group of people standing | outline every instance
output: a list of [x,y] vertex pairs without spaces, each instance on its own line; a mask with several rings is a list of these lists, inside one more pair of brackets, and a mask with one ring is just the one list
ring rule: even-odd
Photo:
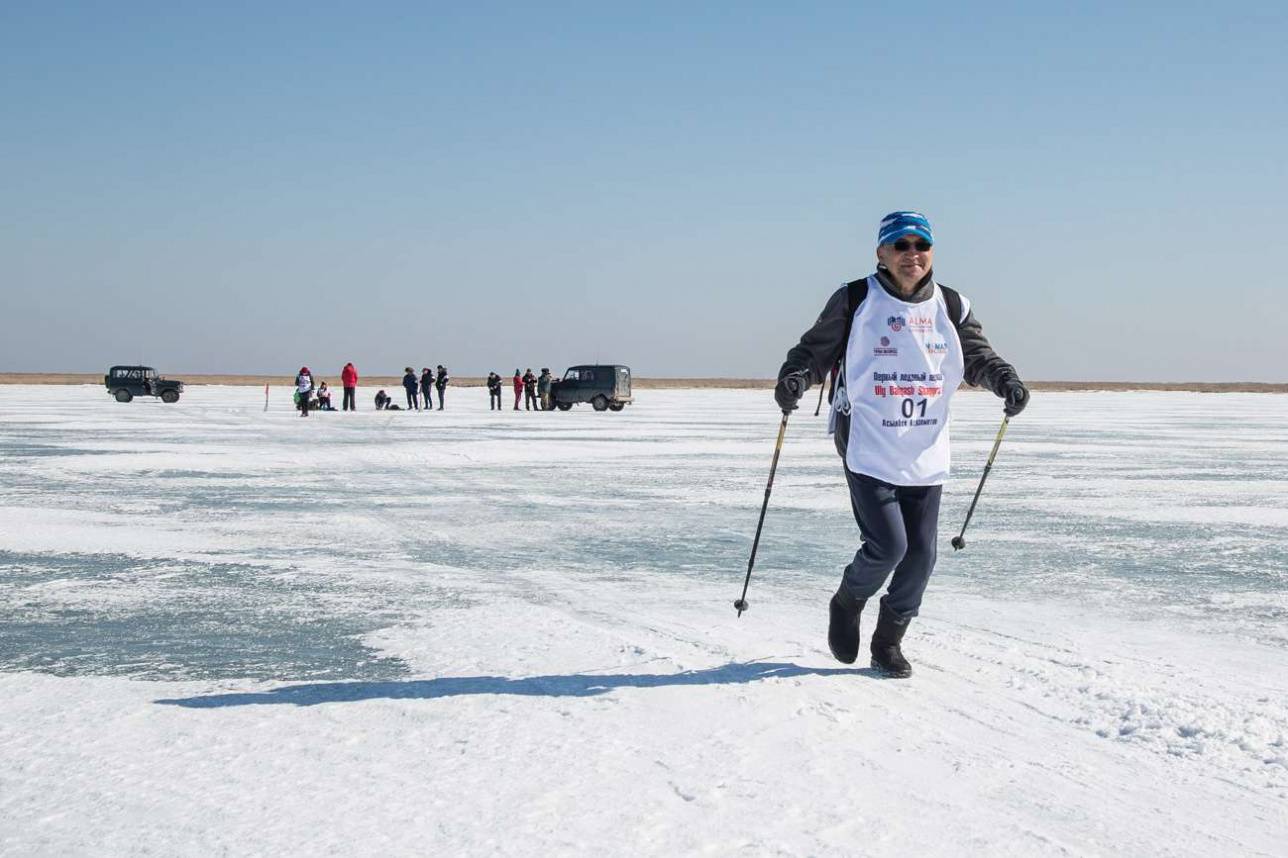
[[[445,389],[450,380],[447,370],[438,364],[436,373],[428,368],[424,369],[422,375],[418,379],[411,366],[406,368],[403,384],[407,392],[408,410],[420,410],[421,395],[422,391],[426,410],[432,409],[432,390],[437,389],[440,411],[443,407]],[[335,410],[331,400],[331,393],[325,380],[315,385],[315,379],[308,366],[303,366],[298,373],[294,381],[296,407],[305,418],[311,410]],[[348,362],[341,371],[341,381],[343,389],[342,410],[347,411],[356,410],[356,392],[359,376],[353,362]],[[398,409],[383,389],[376,394],[375,405],[377,410]]]
[[[553,406],[550,397],[553,378],[548,368],[543,367],[538,377],[530,367],[522,375],[516,367],[512,381],[514,400],[513,410],[520,410],[520,402],[522,398],[525,410],[550,410]],[[502,378],[496,372],[490,372],[487,379],[487,386],[489,393],[490,410],[503,410],[502,401]]]
[[[441,364],[433,370],[425,366],[418,376],[412,367],[406,367],[402,382],[406,397],[406,410],[433,410],[433,393],[437,392],[438,410],[444,410],[445,390],[451,380],[447,369]],[[526,410],[551,410],[554,406],[551,400],[553,377],[549,369],[544,367],[538,376],[530,367],[522,374],[517,367],[512,380],[514,396],[513,410],[521,410],[520,401]],[[301,416],[307,416],[310,410],[335,410],[331,402],[331,394],[324,380],[315,386],[315,379],[308,367],[304,365],[295,378],[295,399]],[[351,361],[340,371],[343,391],[342,411],[356,410],[356,391],[359,375]],[[487,383],[491,410],[502,410],[502,396],[503,378],[494,372],[489,372]],[[376,392],[375,403],[376,410],[402,410],[383,389]]]
[[[443,410],[445,389],[451,380],[446,367],[437,364],[436,371],[427,367],[423,368],[419,378],[412,367],[406,367],[402,383],[406,394],[407,410],[421,410],[422,397],[425,410],[433,410],[433,392],[437,390],[438,402],[438,410]],[[382,410],[380,391],[377,395],[377,409]],[[387,401],[384,407],[389,407]]]

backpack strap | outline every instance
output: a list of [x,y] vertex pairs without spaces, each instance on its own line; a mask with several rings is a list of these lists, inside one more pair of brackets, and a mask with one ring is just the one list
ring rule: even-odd
[[963,309],[962,299],[959,293],[955,290],[942,284],[938,284],[944,296],[946,305],[955,328],[959,331],[962,323]]
[[830,381],[827,399],[830,405],[833,400],[837,379],[851,335],[854,317],[861,303],[865,300],[868,293],[868,278],[865,277],[846,283],[847,305],[844,336],[841,349],[830,371]]
[[846,334],[844,342],[847,346],[852,327],[854,315],[862,301],[866,298],[868,291],[868,278],[864,277],[846,284],[848,313],[846,324]]

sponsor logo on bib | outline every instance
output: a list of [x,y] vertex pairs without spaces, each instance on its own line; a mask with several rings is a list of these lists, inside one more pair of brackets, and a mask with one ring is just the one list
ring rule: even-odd
[[906,325],[906,319],[900,315],[896,315],[888,317],[887,322],[892,331],[899,332]]
[[873,348],[873,352],[874,356],[897,356],[898,352],[897,348],[890,345],[890,339],[883,335],[880,339],[880,345]]

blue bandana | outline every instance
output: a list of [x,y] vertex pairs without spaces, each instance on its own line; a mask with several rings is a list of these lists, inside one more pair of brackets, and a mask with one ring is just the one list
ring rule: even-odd
[[923,214],[913,211],[896,211],[885,216],[881,222],[878,235],[878,244],[887,244],[892,243],[901,237],[909,235],[916,235],[924,239],[933,245],[934,241],[931,225]]

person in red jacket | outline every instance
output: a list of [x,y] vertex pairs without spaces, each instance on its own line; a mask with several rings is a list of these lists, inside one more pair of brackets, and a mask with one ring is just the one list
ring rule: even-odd
[[516,368],[512,381],[515,399],[514,404],[514,410],[520,410],[520,401],[523,394],[524,386],[523,378],[518,368]]
[[343,399],[342,410],[356,410],[356,390],[358,379],[358,374],[352,362],[348,362],[341,371],[341,378],[343,389]]

